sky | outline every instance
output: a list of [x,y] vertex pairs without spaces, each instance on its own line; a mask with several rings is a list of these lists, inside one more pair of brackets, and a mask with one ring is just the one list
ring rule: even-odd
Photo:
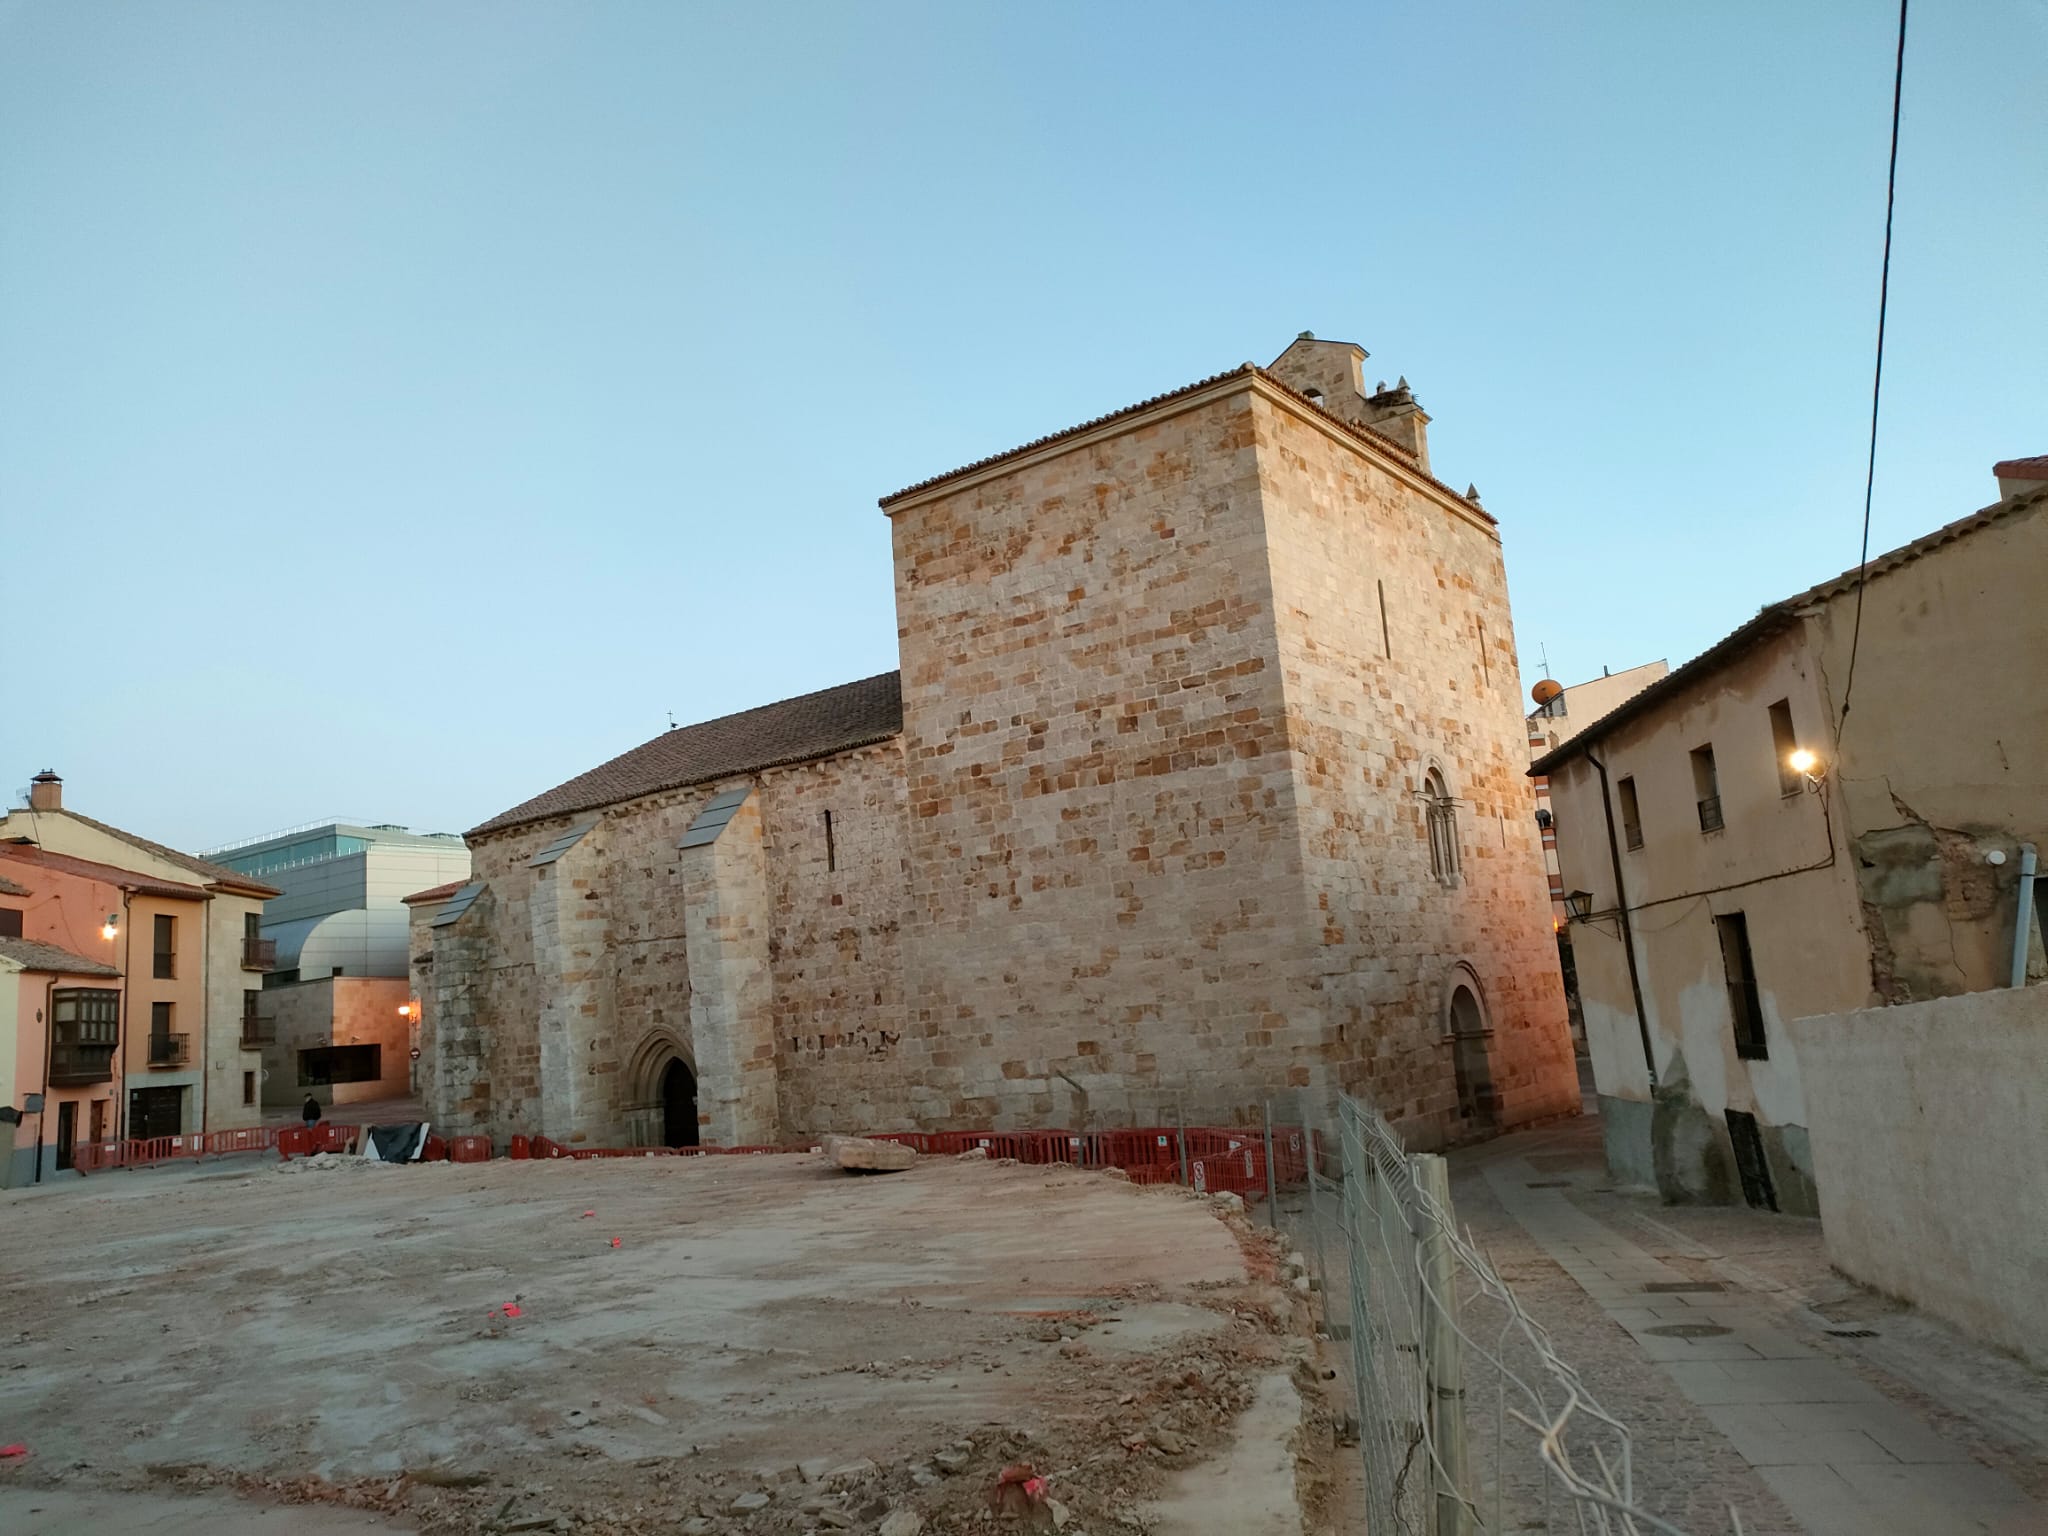
[[[0,772],[9,799],[48,766],[76,809],[193,850],[335,815],[458,832],[663,730],[895,666],[889,534],[876,498],[922,478],[1281,349],[1303,328],[1368,348],[1367,382],[1405,375],[1430,414],[1433,468],[1500,518],[1525,684],[1694,654],[1771,601],[1857,563],[1897,17],[1884,3],[1165,5],[458,3],[0,0]],[[1872,550],[1890,548],[1995,499],[1993,461],[2048,451],[2048,0],[1916,6],[1910,28]]]

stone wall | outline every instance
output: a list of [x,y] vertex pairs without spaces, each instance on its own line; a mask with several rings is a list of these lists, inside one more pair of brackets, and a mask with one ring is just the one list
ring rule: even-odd
[[[407,1001],[409,984],[404,978],[329,977],[266,989],[261,995],[261,1009],[273,1018],[273,1043],[264,1049],[263,1105],[274,1108],[300,1104],[310,1095],[324,1104],[339,1105],[406,1096],[411,1088],[411,1025],[396,1010]],[[301,1081],[300,1052],[332,1045],[378,1045],[380,1077],[373,1081],[310,1086]]]
[[1192,1118],[1235,1119],[1321,1061],[1322,1032],[1305,982],[1312,943],[1292,822],[1292,779],[1260,504],[1249,380],[1179,414],[892,511],[904,700],[908,883],[905,911],[906,1037],[948,1076],[924,1114],[961,1125],[1158,1122],[1181,1103]]
[[[1490,1034],[1483,1045],[1503,1125],[1576,1110],[1578,1095],[1531,786],[1502,550],[1495,526],[1475,507],[1355,444],[1314,414],[1260,397],[1255,417],[1293,775],[1294,824],[1315,916],[1316,992],[1341,1087],[1370,1097],[1420,1146],[1487,1129],[1480,1116],[1461,1113],[1449,1020],[1451,995],[1461,983],[1476,992]],[[1449,882],[1432,870],[1422,785],[1433,767],[1454,799],[1459,860]]]

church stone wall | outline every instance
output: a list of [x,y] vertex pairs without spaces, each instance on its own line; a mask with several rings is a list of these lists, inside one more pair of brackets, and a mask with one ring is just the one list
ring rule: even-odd
[[[1318,980],[1343,1088],[1369,1096],[1419,1144],[1435,1144],[1481,1127],[1461,1122],[1446,1010],[1461,979],[1478,993],[1492,1032],[1487,1048],[1504,1124],[1570,1111],[1578,1099],[1538,838],[1502,552],[1497,531],[1475,508],[1359,449],[1308,412],[1261,397],[1256,412],[1262,483],[1304,866],[1318,918]],[[1451,886],[1433,873],[1421,789],[1434,765],[1456,801],[1460,872]]]
[[1322,1024],[1306,985],[1310,944],[1265,546],[1248,384],[1169,417],[892,511],[903,680],[908,886],[903,910],[907,1037],[952,1075],[939,1123],[994,1125],[1157,1122],[1182,1104],[1193,1118],[1241,1118],[1273,1090],[1313,1080],[1323,1055]]

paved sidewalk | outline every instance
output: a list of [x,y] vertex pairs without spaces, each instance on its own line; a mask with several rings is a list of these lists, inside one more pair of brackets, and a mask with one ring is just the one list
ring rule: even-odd
[[[1730,1282],[1703,1279],[1675,1268],[1573,1203],[1571,1195],[1606,1183],[1601,1166],[1558,1168],[1576,1161],[1567,1153],[1538,1151],[1559,1141],[1538,1131],[1475,1149],[1488,1189],[1528,1235],[1633,1341],[1647,1370],[1659,1370],[1699,1409],[1810,1536],[2041,1536],[2048,1531],[2048,1504],[2038,1503],[2010,1478],[1935,1430],[1921,1415],[1829,1358],[1785,1324],[1783,1304]],[[1568,1145],[1584,1150],[1583,1131],[1568,1136]]]

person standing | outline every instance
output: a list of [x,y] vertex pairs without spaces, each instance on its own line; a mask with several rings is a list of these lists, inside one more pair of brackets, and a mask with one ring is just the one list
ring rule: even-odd
[[309,1095],[302,1108],[302,1119],[306,1130],[310,1132],[315,1128],[322,1117],[322,1109],[316,1098]]

